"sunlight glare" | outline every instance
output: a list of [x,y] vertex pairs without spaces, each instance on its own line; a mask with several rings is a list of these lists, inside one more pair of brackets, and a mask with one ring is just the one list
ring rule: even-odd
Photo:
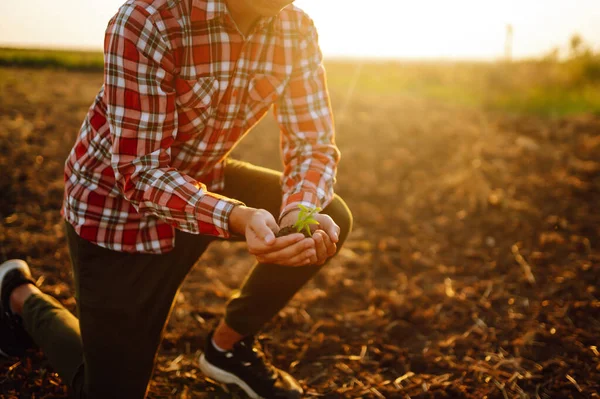
[[[507,23],[514,26],[514,54],[516,58],[539,56],[558,46],[565,47],[573,34],[578,33],[596,48],[600,45],[600,4],[595,0],[547,0],[542,3],[537,0],[508,0],[500,1],[458,0],[450,2],[439,0],[424,0],[417,2],[407,2],[395,0],[297,0],[295,4],[302,8],[314,19],[319,31],[322,49],[327,56],[424,58],[497,59],[503,56]],[[101,2],[89,0],[58,0],[50,2],[43,0],[31,0],[27,2],[0,2],[0,45],[101,49],[106,24],[124,0],[105,0]]]

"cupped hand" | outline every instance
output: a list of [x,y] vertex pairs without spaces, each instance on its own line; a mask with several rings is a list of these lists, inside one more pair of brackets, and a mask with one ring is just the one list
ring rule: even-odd
[[314,240],[310,238],[305,238],[303,234],[298,233],[276,238],[275,233],[280,229],[273,216],[267,210],[236,206],[230,215],[231,230],[244,234],[249,252],[255,256],[258,262],[274,264],[285,266],[300,266],[310,264],[312,259],[316,256],[316,252]]
[[337,243],[339,240],[340,229],[330,216],[323,214],[319,214],[314,216],[319,223],[318,229],[313,232],[312,238],[315,243],[316,257],[313,264],[320,265],[324,264],[326,260],[335,255],[337,248]]
[[[339,239],[340,228],[329,215],[323,214],[316,214],[312,217],[320,224],[317,226],[312,226],[312,238],[315,250],[314,255],[310,257],[308,264],[321,265],[325,263],[327,259],[333,256],[337,250],[337,243]],[[281,228],[294,224],[297,218],[299,211],[292,211],[284,216],[280,223]]]

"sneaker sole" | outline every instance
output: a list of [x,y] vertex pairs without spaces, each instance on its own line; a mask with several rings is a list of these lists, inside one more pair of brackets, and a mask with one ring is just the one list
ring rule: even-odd
[[[1,290],[2,282],[6,274],[11,271],[15,269],[19,269],[23,270],[26,274],[31,275],[30,270],[26,262],[18,259],[13,259],[3,262],[5,263],[0,264],[0,299],[2,294]],[[0,349],[0,356],[8,358],[14,357],[9,355]]]
[[1,289],[3,280],[6,274],[11,271],[15,269],[20,269],[24,271],[26,275],[31,275],[30,269],[25,261],[17,259],[12,259],[0,264],[0,299],[2,294]]
[[217,367],[209,363],[206,359],[204,354],[201,354],[199,361],[199,366],[202,372],[207,376],[217,381],[228,384],[234,384],[238,386],[245,391],[246,394],[253,399],[263,399],[245,383],[245,382],[235,375]]

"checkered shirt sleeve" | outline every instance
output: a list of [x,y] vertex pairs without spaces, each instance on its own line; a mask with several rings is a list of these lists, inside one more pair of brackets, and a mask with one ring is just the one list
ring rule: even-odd
[[169,54],[169,46],[151,16],[146,9],[131,4],[122,7],[117,15],[110,21],[105,38],[105,96],[107,107],[107,119],[110,127],[112,142],[111,165],[114,171],[116,182],[123,195],[139,213],[159,217],[185,232],[213,235],[225,238],[230,236],[228,222],[231,211],[240,202],[208,191],[205,185],[169,166],[171,158],[171,145],[177,132],[177,116],[173,83],[175,59]]
[[329,204],[333,197],[333,186],[335,182],[336,168],[341,155],[335,144],[333,119],[327,87],[322,55],[318,43],[317,31],[312,21],[307,16],[308,21],[303,21],[302,26],[304,32],[294,55],[294,71],[285,92],[275,107],[275,114],[281,130],[281,147],[284,170],[282,181],[283,196],[281,210],[282,215],[296,208],[298,204],[323,208]]

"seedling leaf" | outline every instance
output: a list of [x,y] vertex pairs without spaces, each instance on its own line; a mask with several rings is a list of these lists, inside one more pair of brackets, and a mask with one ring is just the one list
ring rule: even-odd
[[312,225],[318,225],[318,222],[313,216],[321,210],[321,207],[309,208],[301,204],[298,204],[298,208],[300,209],[297,219],[293,226],[297,232],[305,231],[309,237],[312,235],[310,227]]

